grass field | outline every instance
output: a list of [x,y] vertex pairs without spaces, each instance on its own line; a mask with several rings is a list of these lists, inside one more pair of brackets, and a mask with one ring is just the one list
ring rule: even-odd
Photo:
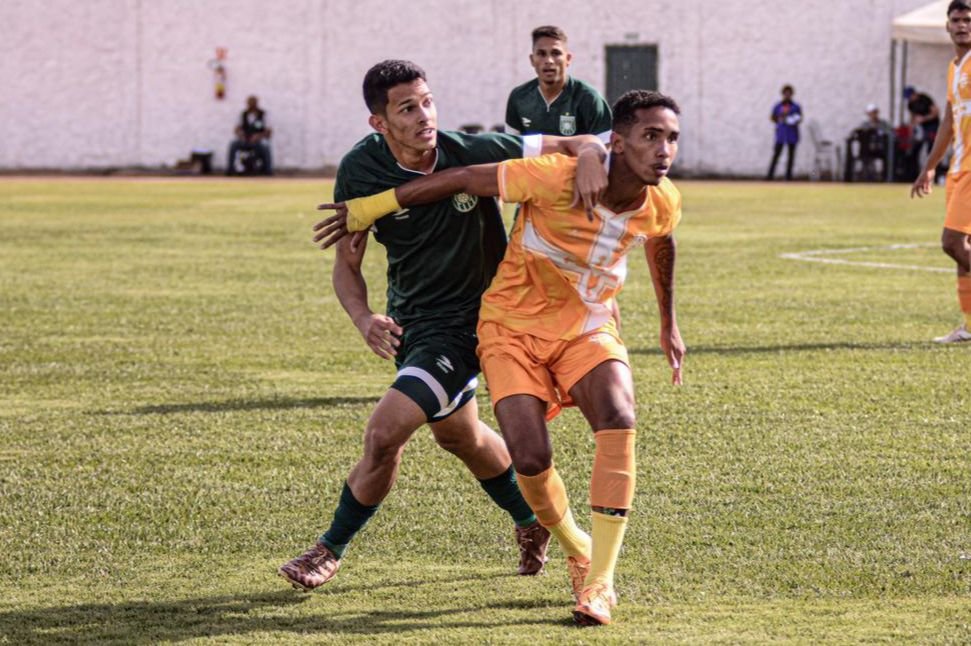
[[[308,547],[328,522],[344,477],[358,456],[362,429],[372,406],[390,381],[394,369],[369,353],[337,302],[328,280],[332,257],[309,244],[315,206],[331,189],[321,181],[6,180],[0,189],[0,643],[296,643],[971,643],[971,347],[939,347],[927,341],[959,323],[950,265],[935,247],[943,216],[943,194],[912,203],[904,186],[683,182],[685,218],[679,232],[678,315],[689,350],[683,387],[675,389],[657,346],[657,313],[643,256],[636,253],[621,304],[637,385],[639,424],[638,495],[618,573],[619,605],[613,627],[574,629],[563,557],[555,549],[546,577],[516,578],[512,527],[455,460],[435,447],[426,429],[415,434],[394,492],[348,553],[338,578],[313,595],[298,594],[275,576],[276,566]],[[552,424],[557,459],[583,526],[593,441],[579,414],[570,410]],[[375,245],[366,268],[375,309],[383,306],[383,257]],[[823,249],[853,251],[825,256],[853,263],[898,264],[907,268],[809,262],[779,256]]]

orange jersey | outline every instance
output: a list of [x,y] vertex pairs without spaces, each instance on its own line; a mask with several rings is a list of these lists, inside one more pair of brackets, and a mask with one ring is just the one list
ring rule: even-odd
[[957,173],[971,171],[971,51],[962,57],[960,61],[952,60],[948,70],[948,90],[947,99],[952,111],[953,119],[953,154],[950,167],[950,173]]
[[508,328],[549,340],[569,340],[602,327],[611,319],[611,301],[621,289],[627,272],[626,257],[631,250],[644,244],[648,238],[669,235],[679,223],[681,216],[681,195],[666,177],[655,187],[648,187],[643,203],[637,209],[617,214],[602,206],[596,208],[594,221],[590,222],[581,203],[573,207],[576,159],[560,155],[505,161],[498,166],[500,197],[507,202],[519,202],[523,205],[514,227],[506,254],[491,285],[483,296],[479,321],[494,321]]

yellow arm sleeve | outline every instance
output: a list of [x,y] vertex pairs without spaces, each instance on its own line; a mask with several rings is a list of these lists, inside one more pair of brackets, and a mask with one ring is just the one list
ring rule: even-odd
[[347,230],[353,232],[366,230],[378,219],[388,214],[396,212],[401,208],[397,200],[394,189],[390,189],[374,195],[346,200],[346,206],[348,210],[347,225]]

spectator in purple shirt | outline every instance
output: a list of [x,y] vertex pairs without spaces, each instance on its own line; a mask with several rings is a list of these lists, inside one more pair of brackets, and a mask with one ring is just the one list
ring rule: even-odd
[[786,180],[791,180],[794,160],[795,150],[799,140],[799,124],[802,119],[801,107],[792,98],[794,91],[793,87],[787,84],[782,89],[782,100],[773,107],[769,118],[775,125],[775,138],[774,151],[766,180],[773,180],[777,163],[781,155],[783,147],[787,148]]

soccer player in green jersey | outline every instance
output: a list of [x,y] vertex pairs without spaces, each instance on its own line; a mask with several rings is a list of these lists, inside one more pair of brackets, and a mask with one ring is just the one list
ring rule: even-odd
[[[512,134],[533,134],[556,135],[591,134],[598,136],[605,144],[609,144],[612,125],[611,109],[603,96],[592,86],[567,74],[573,57],[567,46],[567,35],[560,27],[549,25],[538,27],[532,31],[532,48],[529,59],[538,77],[513,89],[508,97],[506,112],[506,132]],[[622,327],[619,307],[615,299],[610,305],[619,331]]]
[[[505,248],[505,233],[495,200],[462,194],[432,204],[399,211],[372,226],[375,239],[387,248],[387,315],[373,312],[361,268],[368,240],[343,239],[338,245],[332,281],[339,300],[371,350],[381,358],[395,360],[397,377],[374,409],[365,430],[363,455],[346,479],[332,523],[311,549],[280,567],[278,573],[295,586],[309,591],[332,579],[352,538],[368,522],[392,488],[406,442],[426,422],[438,444],[461,459],[492,499],[514,519],[520,552],[519,574],[532,575],[543,570],[550,533],[540,525],[519,491],[509,453],[500,436],[478,419],[475,391],[478,371],[476,326],[480,297],[492,279]],[[518,137],[502,134],[470,135],[436,130],[436,107],[422,69],[407,61],[383,61],[368,71],[364,81],[364,99],[371,113],[369,122],[376,132],[361,140],[341,161],[335,186],[335,199],[341,201],[377,193],[423,175],[447,168],[557,151],[579,156],[588,177],[604,175],[600,141],[588,135],[570,138]]]
[[508,99],[506,111],[506,132],[512,134],[542,134],[553,135],[596,134],[605,144],[609,142],[611,127],[611,112],[606,100],[590,85],[569,75],[567,70],[573,58],[567,47],[567,35],[557,26],[541,26],[532,31],[532,48],[529,59],[538,77],[512,89]]

